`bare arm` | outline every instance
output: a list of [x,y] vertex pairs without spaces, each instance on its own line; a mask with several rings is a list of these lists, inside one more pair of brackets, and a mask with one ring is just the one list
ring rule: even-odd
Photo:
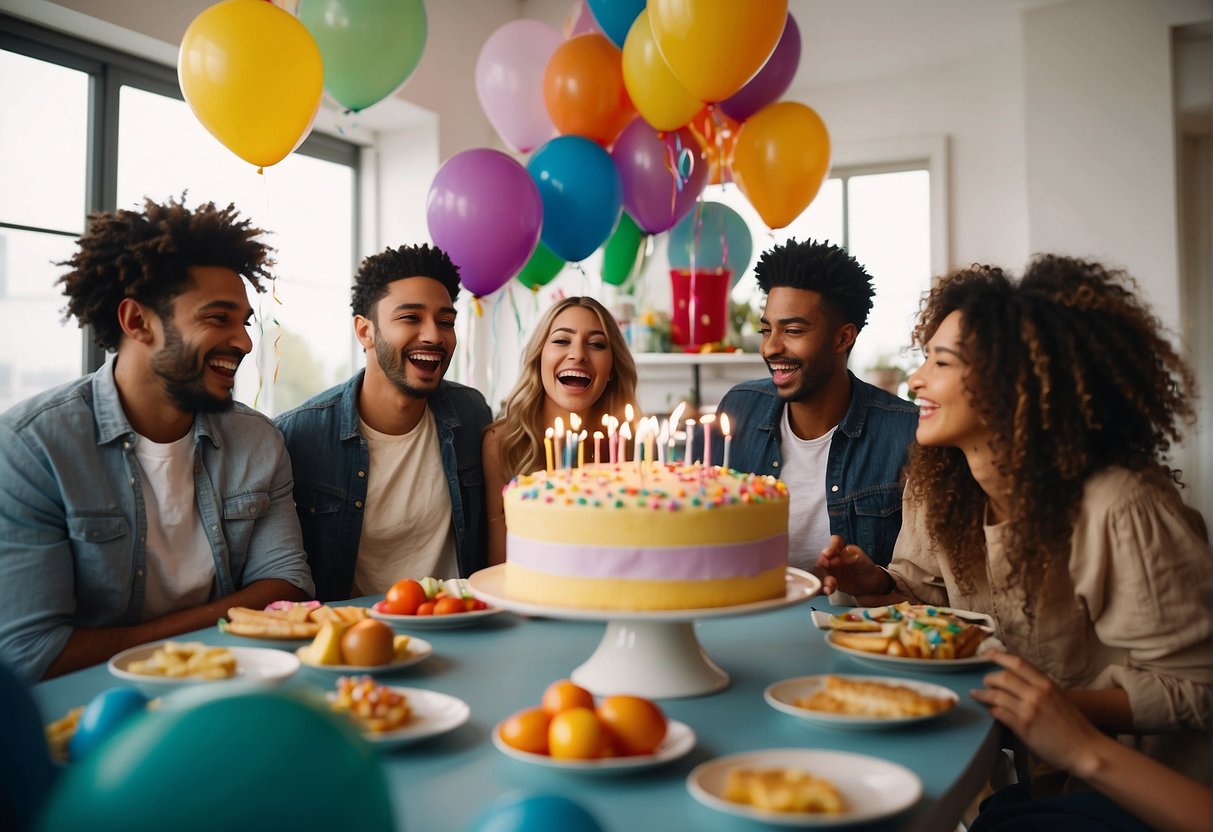
[[485,501],[488,524],[487,544],[488,548],[488,564],[492,566],[504,563],[506,559],[506,531],[502,490],[505,484],[505,477],[500,464],[496,428],[490,427],[485,430],[482,443],[482,463],[484,475]]

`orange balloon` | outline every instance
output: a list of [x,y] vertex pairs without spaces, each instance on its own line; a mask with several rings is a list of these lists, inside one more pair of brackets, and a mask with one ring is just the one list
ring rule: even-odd
[[829,171],[830,149],[828,132],[819,115],[808,106],[794,102],[777,102],[752,115],[741,127],[733,154],[732,170],[737,184],[770,229],[784,228],[800,215],[817,194]]
[[558,131],[565,135],[580,135],[608,147],[635,116],[635,110],[624,84],[621,65],[621,52],[601,33],[586,33],[572,38],[557,47],[546,65],[543,82],[543,97],[547,111]]
[[709,183],[720,184],[733,180],[732,171],[732,158],[741,123],[731,118],[711,104],[699,110],[686,126],[695,136],[702,148],[702,157],[709,166]]

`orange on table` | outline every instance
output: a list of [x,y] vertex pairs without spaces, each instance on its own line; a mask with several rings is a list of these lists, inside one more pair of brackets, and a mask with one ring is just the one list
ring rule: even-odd
[[394,583],[389,589],[385,597],[384,611],[390,614],[399,615],[414,615],[421,604],[427,601],[426,593],[418,581],[411,579],[402,579]]
[[667,720],[661,709],[654,702],[641,697],[625,695],[606,696],[596,710],[596,715],[605,728],[615,752],[621,756],[644,755],[652,754],[664,739],[667,731]]
[[548,743],[550,756],[554,758],[577,759],[595,759],[605,756],[610,748],[607,734],[594,711],[587,707],[574,707],[552,715],[548,731]]
[[594,700],[591,693],[568,679],[562,679],[553,682],[547,687],[542,696],[541,704],[544,711],[552,716],[566,710],[579,707],[592,710],[594,706]]
[[506,719],[502,724],[499,732],[502,740],[508,745],[526,752],[548,755],[549,751],[549,729],[551,718],[543,709],[536,707],[518,712]]

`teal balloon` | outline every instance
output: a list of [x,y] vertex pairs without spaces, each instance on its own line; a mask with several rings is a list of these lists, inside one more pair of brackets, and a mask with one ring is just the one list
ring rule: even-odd
[[723,267],[731,268],[733,285],[744,275],[750,264],[753,248],[752,233],[742,217],[733,209],[721,203],[704,202],[671,228],[668,244],[669,266],[674,269],[690,269],[694,260],[694,269],[707,270]]
[[530,289],[537,289],[549,283],[565,267],[565,261],[559,258],[540,242],[531,256],[517,276],[518,280]]
[[0,828],[22,832],[33,828],[33,821],[50,794],[57,770],[50,758],[43,728],[44,721],[25,683],[4,663],[0,661]]
[[470,832],[603,832],[603,828],[591,813],[578,803],[568,798],[553,794],[521,794],[507,796],[493,802],[473,823]]
[[604,282],[616,286],[622,286],[635,272],[639,259],[640,251],[644,241],[644,233],[630,215],[623,211],[617,225],[604,247],[603,270],[602,277]]
[[525,167],[539,189],[543,207],[542,242],[557,256],[569,262],[579,262],[587,257],[606,241],[617,222],[622,208],[622,182],[612,158],[601,146],[582,136],[562,135],[548,141],[534,152]]
[[318,43],[323,61],[324,87],[335,100],[347,109],[357,112],[390,95],[407,80],[416,68],[424,50],[427,36],[427,17],[422,0],[301,0],[297,16]]
[[69,767],[52,793],[39,822],[44,832],[103,832],[109,830],[128,832],[210,832],[225,829],[321,829],[396,830],[387,781],[376,753],[350,725],[320,704],[274,692],[244,690],[182,699],[131,721],[81,761]]

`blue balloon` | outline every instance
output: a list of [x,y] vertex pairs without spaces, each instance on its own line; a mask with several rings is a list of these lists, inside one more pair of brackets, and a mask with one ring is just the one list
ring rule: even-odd
[[550,794],[535,794],[531,795],[511,795],[496,801],[487,808],[471,826],[469,832],[603,832],[603,828],[593,816],[579,804],[562,796]]
[[668,244],[668,258],[670,267],[676,269],[690,269],[693,263],[695,269],[713,269],[724,267],[732,269],[731,282],[734,286],[749,267],[753,248],[752,234],[742,217],[729,206],[714,202],[704,202],[671,228]]
[[587,4],[595,20],[605,35],[621,50],[628,32],[636,18],[645,7],[647,0],[587,0]]
[[622,181],[612,159],[604,149],[589,139],[580,136],[568,135],[552,139],[536,150],[527,164],[527,170],[538,186],[543,206],[542,243],[561,260],[576,262],[585,259],[607,240],[622,211]]
[[29,690],[17,675],[4,663],[0,661],[0,828],[20,832],[32,828],[33,822],[51,790],[57,770],[50,757],[43,728],[43,720]]
[[81,715],[75,732],[67,747],[71,761],[80,760],[94,748],[113,734],[120,727],[133,717],[146,712],[148,699],[144,694],[132,688],[118,687],[101,692],[90,701]]

